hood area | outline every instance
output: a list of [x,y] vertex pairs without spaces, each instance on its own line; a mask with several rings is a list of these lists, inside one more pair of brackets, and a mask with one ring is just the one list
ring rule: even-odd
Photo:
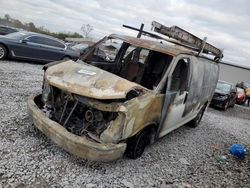
[[127,94],[134,89],[145,89],[145,88],[133,82],[131,82],[116,75],[91,65],[87,64],[83,62],[79,63],[70,60],[48,67],[45,73],[45,78],[49,84],[62,90],[84,96],[97,99],[125,99]]

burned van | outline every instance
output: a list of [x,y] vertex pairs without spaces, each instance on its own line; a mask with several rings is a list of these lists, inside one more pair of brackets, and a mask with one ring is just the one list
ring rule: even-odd
[[[172,44],[163,39],[159,41],[132,37],[121,35],[111,35],[94,44],[77,62],[69,60],[47,64],[44,68],[44,79],[42,93],[28,98],[28,109],[34,125],[55,143],[69,152],[79,157],[96,161],[109,161],[117,159],[124,155],[134,159],[142,155],[145,147],[170,132],[185,124],[195,127],[199,124],[205,110],[212,98],[218,80],[219,68],[217,61],[222,57],[221,52],[216,57],[216,61],[202,55],[207,53],[211,55],[211,50],[218,50],[214,47],[207,46],[207,43],[201,40],[200,46],[180,45],[176,43]],[[107,58],[93,58],[96,49],[102,49],[106,54]],[[105,48],[111,43],[115,43],[120,48],[109,51]],[[187,34],[191,34],[183,30]]]

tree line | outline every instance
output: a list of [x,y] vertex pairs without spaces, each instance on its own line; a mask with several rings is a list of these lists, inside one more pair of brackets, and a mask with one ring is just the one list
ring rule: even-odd
[[82,35],[76,32],[52,32],[48,30],[48,29],[43,26],[36,26],[33,22],[25,23],[20,21],[20,20],[9,17],[11,16],[7,14],[5,14],[4,17],[0,17],[0,25],[3,25],[11,27],[20,28],[29,31],[33,32],[40,33],[52,36],[60,39],[63,40],[67,37],[74,38],[79,38],[83,37]]

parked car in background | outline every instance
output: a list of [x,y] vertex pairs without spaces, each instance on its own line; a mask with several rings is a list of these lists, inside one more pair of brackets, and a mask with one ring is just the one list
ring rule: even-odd
[[17,32],[21,29],[6,26],[0,25],[0,35],[6,35],[12,33]]
[[72,48],[80,51],[80,55],[82,55],[86,50],[89,46],[88,44],[75,44],[77,45],[73,45]]
[[65,46],[66,45],[70,47],[74,46],[75,44],[71,42],[65,42]]
[[2,36],[0,36],[0,60],[7,58],[26,60],[30,60],[40,62],[49,62],[64,59],[71,59],[75,60],[79,58],[80,54],[79,50],[75,50],[70,47],[66,46],[63,41],[50,36],[45,35],[31,32],[21,31]]
[[242,81],[242,82],[236,84],[236,88],[237,87],[241,88],[245,90],[249,87],[250,87],[250,83]]
[[219,80],[216,87],[215,92],[213,96],[213,98],[211,102],[211,105],[214,106],[221,108],[224,110],[227,110],[228,107],[234,107],[234,106],[236,102],[236,88],[233,84],[222,81]]
[[[94,61],[105,61],[109,60],[109,58],[105,52],[103,52],[105,51],[99,48],[96,48],[93,55],[91,60]],[[87,44],[76,44],[78,45],[74,45],[72,48],[76,50],[79,50],[80,51],[80,55],[82,55],[87,51],[89,50],[90,46]]]
[[236,96],[236,103],[242,105],[240,104],[244,104],[246,100],[246,96],[245,91],[244,89],[237,87],[236,88],[236,93],[237,91]]

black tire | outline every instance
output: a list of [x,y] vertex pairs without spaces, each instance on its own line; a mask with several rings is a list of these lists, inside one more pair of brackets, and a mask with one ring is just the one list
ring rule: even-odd
[[135,159],[139,157],[143,154],[144,151],[146,146],[147,146],[149,142],[149,138],[147,133],[144,129],[142,132],[135,136],[129,139],[127,143],[127,147],[125,153],[125,154],[128,158]]
[[1,60],[5,59],[7,55],[7,51],[6,47],[0,44],[0,60]]
[[196,117],[188,123],[188,126],[194,128],[196,128],[199,124],[202,118],[206,108],[206,105],[204,105],[198,113]]

